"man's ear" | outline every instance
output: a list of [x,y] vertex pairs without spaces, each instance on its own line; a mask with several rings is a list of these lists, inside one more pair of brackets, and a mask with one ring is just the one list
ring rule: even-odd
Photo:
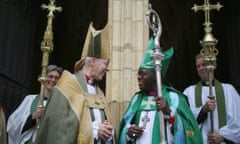
[[96,61],[96,58],[95,57],[91,57],[90,61],[90,65],[94,65]]

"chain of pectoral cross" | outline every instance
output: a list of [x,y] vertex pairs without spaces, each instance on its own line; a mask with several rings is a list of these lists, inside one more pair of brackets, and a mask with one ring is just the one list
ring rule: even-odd
[[205,15],[205,21],[204,25],[207,27],[211,25],[210,18],[210,11],[215,9],[216,10],[220,11],[219,10],[223,7],[218,1],[217,4],[213,5],[209,3],[209,0],[204,0],[204,4],[199,6],[195,4],[194,5],[192,8],[192,11],[193,9],[195,13],[196,12],[200,10],[204,11]]

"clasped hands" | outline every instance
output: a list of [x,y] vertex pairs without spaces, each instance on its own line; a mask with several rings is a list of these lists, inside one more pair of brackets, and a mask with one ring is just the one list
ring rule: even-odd
[[99,138],[105,141],[106,140],[110,138],[111,137],[112,137],[113,126],[112,125],[109,121],[105,120],[103,123],[99,124],[99,128],[98,133]]

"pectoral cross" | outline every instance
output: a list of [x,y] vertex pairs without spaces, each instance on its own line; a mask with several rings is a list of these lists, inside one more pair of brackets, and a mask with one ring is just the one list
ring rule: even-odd
[[148,111],[147,114],[142,118],[143,126],[144,130],[145,129],[147,124],[150,120],[150,118],[148,116]]
[[199,6],[195,4],[194,5],[192,8],[192,11],[193,9],[195,13],[196,12],[200,10],[204,11],[205,15],[205,23],[203,25],[207,27],[211,25],[212,23],[210,21],[210,11],[215,9],[219,11],[222,7],[223,7],[218,1],[216,5],[213,5],[209,3],[209,0],[204,0],[204,4]]

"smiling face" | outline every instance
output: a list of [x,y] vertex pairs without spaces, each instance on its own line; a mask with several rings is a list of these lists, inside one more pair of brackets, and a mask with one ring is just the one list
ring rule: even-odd
[[45,86],[47,92],[48,90],[48,93],[51,89],[52,91],[52,89],[57,83],[60,77],[60,73],[56,70],[54,70],[47,73],[47,78],[46,85]]
[[155,72],[149,71],[150,70],[140,68],[138,71],[138,78],[137,76],[139,88],[140,89],[144,91],[148,92],[154,88],[156,87],[156,77]]
[[[208,71],[208,70],[205,63],[204,58],[201,56],[197,56],[195,61],[196,67],[198,74],[201,79],[201,80],[205,82],[209,80]],[[217,65],[215,62],[214,66],[214,70],[215,70]]]
[[199,57],[198,59],[197,57],[195,62],[198,74],[200,77],[202,81],[207,81],[208,79],[208,72],[206,67],[204,61],[203,57]]
[[108,67],[109,61],[110,60],[104,59],[96,59],[96,57],[93,61],[92,70],[92,75],[93,79],[97,81],[102,80],[107,71],[109,71]]

